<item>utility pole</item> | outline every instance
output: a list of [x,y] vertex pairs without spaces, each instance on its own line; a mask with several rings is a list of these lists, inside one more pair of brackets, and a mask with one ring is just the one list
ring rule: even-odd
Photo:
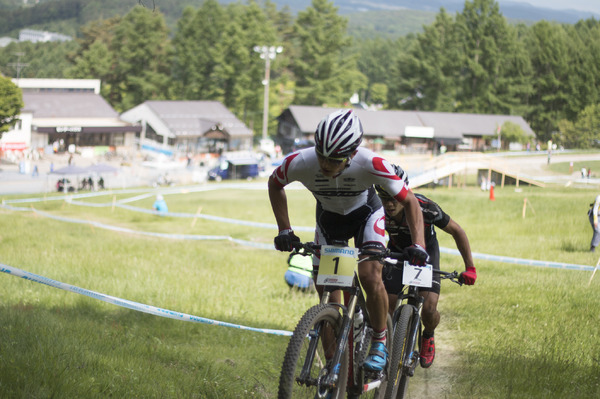
[[21,52],[16,52],[15,55],[17,55],[18,59],[16,63],[9,63],[8,66],[15,67],[17,71],[17,77],[16,75],[17,82],[20,78],[20,74],[21,70],[29,65],[28,63],[21,63],[20,61],[21,57],[25,55],[25,53]]
[[262,139],[267,140],[268,117],[269,105],[269,95],[270,73],[270,61],[275,59],[277,54],[281,53],[283,51],[283,47],[279,46],[255,46],[254,49],[255,52],[260,53],[260,58],[265,60],[265,79],[263,80],[264,90],[263,117]]

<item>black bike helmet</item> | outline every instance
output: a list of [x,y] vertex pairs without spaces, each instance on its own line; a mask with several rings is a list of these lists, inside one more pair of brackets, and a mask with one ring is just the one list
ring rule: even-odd
[[352,109],[341,109],[330,114],[323,119],[319,124],[315,133],[315,146],[317,153],[325,157],[338,158],[345,158],[350,156],[358,147],[362,141],[363,131],[361,123],[355,114]]
[[[394,169],[396,174],[400,179],[404,181],[405,184],[408,188],[409,181],[407,173],[399,166],[394,164],[391,165]],[[389,194],[379,185],[375,185],[375,187],[377,194],[382,200],[386,200],[393,199],[393,197]]]

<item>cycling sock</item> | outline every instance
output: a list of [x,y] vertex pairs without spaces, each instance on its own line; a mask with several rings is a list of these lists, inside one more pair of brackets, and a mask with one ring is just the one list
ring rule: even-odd
[[372,342],[381,342],[385,344],[386,344],[386,337],[387,329],[384,329],[379,331],[375,330],[373,332]]
[[430,333],[424,330],[422,335],[424,339],[428,339],[434,337],[434,332],[432,332]]

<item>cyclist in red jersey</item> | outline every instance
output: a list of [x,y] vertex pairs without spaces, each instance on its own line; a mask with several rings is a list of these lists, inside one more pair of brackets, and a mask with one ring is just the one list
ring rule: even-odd
[[[442,210],[440,206],[428,198],[416,192],[415,196],[418,200],[423,217],[425,241],[430,263],[435,270],[439,270],[440,251],[435,229],[436,226],[452,236],[461,255],[465,266],[465,272],[461,273],[461,280],[468,285],[473,285],[477,277],[468,238],[461,226]],[[422,310],[422,320],[424,328],[420,349],[421,366],[426,369],[432,365],[435,355],[434,331],[440,320],[440,315],[437,309],[440,291],[440,278],[439,274],[434,274],[432,288],[419,288],[419,293],[425,300]],[[412,245],[413,241],[403,205],[390,195],[382,186],[376,185],[376,191],[382,202],[385,212],[385,224],[389,237],[388,248],[395,252],[399,252]],[[399,268],[385,271],[383,277],[386,290],[388,294],[390,309],[396,303],[397,295],[402,289],[402,272]],[[407,175],[400,167],[393,165],[397,175],[408,185]]]
[[[360,121],[351,109],[332,112],[320,122],[315,133],[315,147],[303,149],[289,155],[270,177],[268,187],[270,200],[279,231],[274,240],[275,248],[282,251],[291,251],[293,242],[300,241],[293,231],[289,218],[285,186],[294,181],[301,182],[316,198],[316,217],[315,240],[316,244],[332,244],[339,241],[347,241],[352,238],[356,247],[363,250],[385,250],[384,214],[381,202],[375,192],[374,184],[384,186],[405,208],[414,244],[409,249],[412,263],[422,265],[427,261],[423,231],[423,219],[417,199],[395,172],[392,166],[388,161],[360,145],[363,133]],[[382,264],[378,261],[360,262],[358,271],[360,280],[367,294],[367,306],[374,331],[374,338],[364,368],[375,371],[383,370],[387,363],[386,334],[386,321],[388,309],[388,301],[382,278]],[[318,259],[314,258],[314,275],[318,274]],[[317,286],[317,291],[322,294],[322,287]]]

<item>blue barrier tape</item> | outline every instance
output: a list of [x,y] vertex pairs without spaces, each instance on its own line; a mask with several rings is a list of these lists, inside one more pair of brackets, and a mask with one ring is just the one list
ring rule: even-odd
[[111,296],[64,283],[42,276],[37,275],[23,270],[6,265],[0,263],[0,272],[4,273],[49,286],[71,292],[83,295],[118,306],[162,317],[191,322],[213,325],[269,334],[283,336],[291,336],[293,332],[282,330],[255,328],[206,318],[178,312],[132,301]]
[[[86,198],[103,195],[109,195],[109,193],[88,193],[46,198],[36,198],[9,200],[3,201],[3,207],[9,207],[5,204],[18,203],[23,203],[42,202],[48,200],[64,200],[70,204],[80,206],[84,206],[100,208],[113,206],[137,212],[173,217],[184,218],[198,218],[232,224],[269,229],[277,231],[278,225],[274,224],[246,221],[197,213],[163,212],[127,205],[125,203],[141,200],[155,195],[157,193],[148,193],[147,190],[140,195],[126,199],[120,200],[113,204],[112,202],[104,203],[91,203],[74,200],[74,198]],[[197,187],[189,189],[173,189],[169,191],[161,191],[162,194],[172,194],[186,192],[192,192],[208,191],[226,188],[241,188],[235,185],[230,185],[221,187]],[[314,227],[299,226],[295,226],[294,231],[314,232]],[[126,192],[130,193],[138,193],[143,191],[137,190]],[[241,185],[242,188],[247,188],[246,185]]]
[[[228,240],[246,246],[263,249],[274,249],[272,244],[260,243],[237,239],[227,236],[190,235],[161,233],[138,231],[104,224],[86,220],[81,220],[57,216],[32,208],[16,207],[8,205],[0,205],[0,207],[17,211],[33,211],[39,214],[56,220],[74,223],[89,224],[104,229],[135,234],[152,236],[175,239],[208,240]],[[586,271],[594,271],[595,267],[584,265],[534,260],[478,253],[472,252],[473,258],[492,261],[530,266],[571,270]],[[460,252],[455,249],[440,247],[440,252],[460,256]],[[156,213],[158,212],[139,208],[142,211],[150,213]],[[236,222],[235,219],[221,218],[229,220],[232,224]],[[213,220],[221,220],[218,216]],[[236,221],[242,224],[244,224],[244,221]],[[251,225],[255,222],[245,222]]]
[[[472,257],[478,259],[500,262],[505,263],[509,263],[521,265],[542,267],[562,269],[585,271],[592,271],[596,268],[589,266],[576,264],[542,261],[501,256],[484,254],[472,252]],[[440,252],[460,256],[460,252],[455,249],[440,247]]]
[[80,224],[88,224],[100,228],[113,231],[164,238],[186,240],[227,240],[246,246],[262,249],[274,249],[273,244],[261,243],[238,239],[223,235],[206,235],[184,234],[175,234],[154,232],[140,231],[122,227],[109,225],[95,221],[83,220],[53,215],[43,211],[37,210],[33,208],[29,209],[25,208],[27,210],[31,210],[37,214],[52,219],[65,222]]

